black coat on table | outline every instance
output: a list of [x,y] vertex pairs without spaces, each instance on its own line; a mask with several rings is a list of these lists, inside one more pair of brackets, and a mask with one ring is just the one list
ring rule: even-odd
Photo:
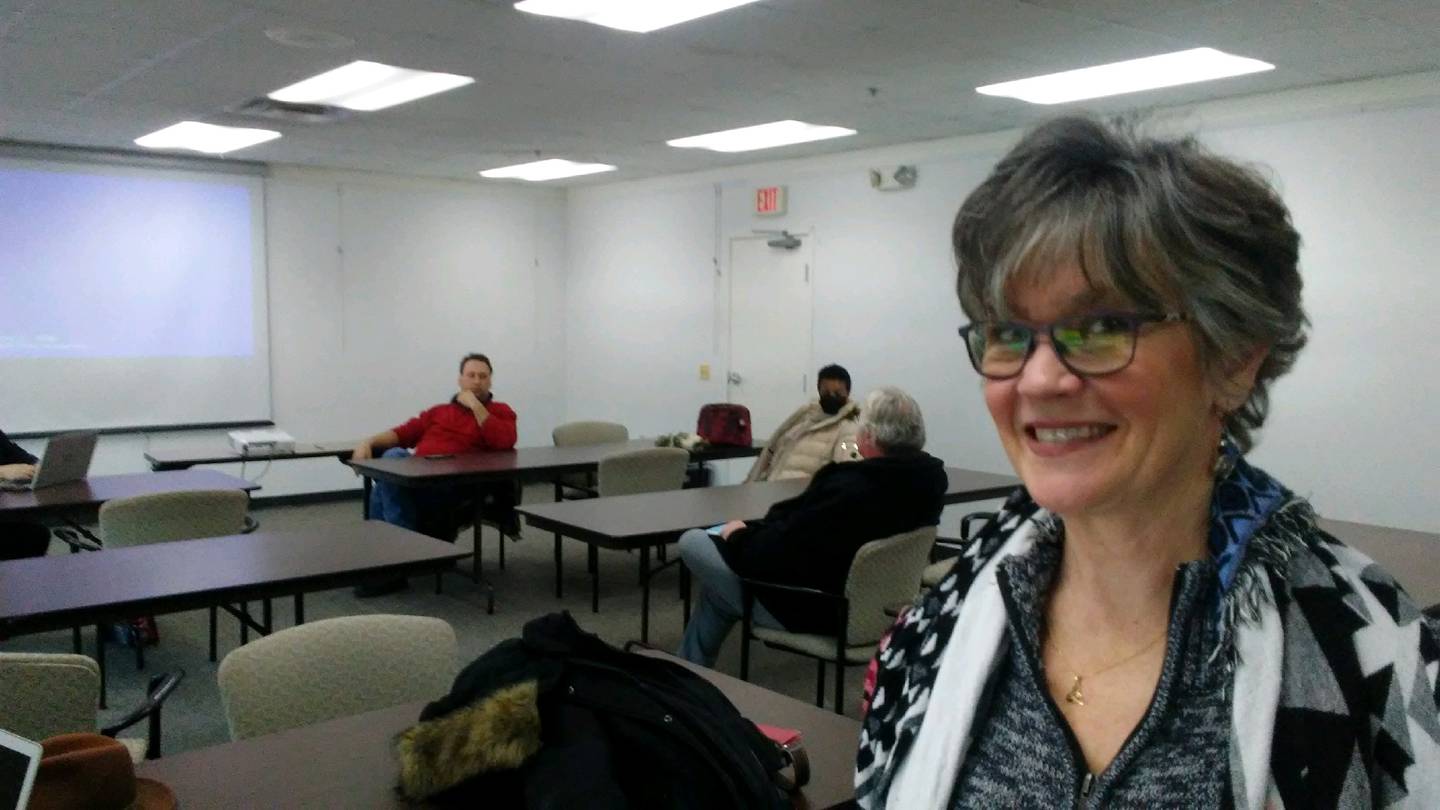
[[[720,553],[732,570],[742,577],[821,590],[830,593],[842,593],[855,553],[866,543],[922,527],[938,525],[948,480],[942,461],[922,452],[873,457],[856,462],[832,463],[820,469],[802,494],[774,504],[764,518],[732,533],[727,540],[715,539]],[[758,596],[760,602],[788,631],[829,634],[837,631],[835,615],[815,608],[814,599],[767,592]]]

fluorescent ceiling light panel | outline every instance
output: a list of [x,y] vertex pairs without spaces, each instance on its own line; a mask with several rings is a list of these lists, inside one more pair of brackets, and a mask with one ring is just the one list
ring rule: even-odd
[[269,93],[269,98],[282,102],[331,105],[359,111],[378,110],[473,83],[473,77],[408,69],[369,61],[359,60]]
[[1055,104],[1199,82],[1271,70],[1274,65],[1255,59],[1233,55],[1211,48],[1197,48],[1181,51],[978,87],[977,92],[988,95],[1011,97],[1037,104]]
[[615,170],[616,166],[599,163],[583,163],[562,159],[548,159],[533,162],[486,170],[479,172],[482,177],[494,179],[520,179],[537,182],[606,172]]
[[539,15],[567,18],[627,31],[645,33],[755,2],[758,0],[523,0],[514,4],[516,9]]
[[138,138],[134,142],[140,146],[153,149],[182,149],[211,154],[221,154],[251,146],[281,137],[281,133],[270,130],[221,126],[193,121],[184,121]]
[[668,145],[679,148],[699,148],[722,152],[741,152],[854,135],[855,130],[837,126],[818,125],[792,120],[785,120],[765,124],[669,140]]

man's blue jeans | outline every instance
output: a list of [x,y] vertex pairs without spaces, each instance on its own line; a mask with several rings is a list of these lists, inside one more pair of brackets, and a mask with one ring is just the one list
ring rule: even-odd
[[[700,596],[696,601],[680,647],[677,654],[686,660],[709,667],[713,665],[724,642],[733,625],[743,617],[742,587],[739,578],[727,565],[716,546],[717,541],[702,529],[692,529],[681,535],[679,549],[683,562],[702,586]],[[752,614],[755,625],[778,629],[785,629],[756,599]]]
[[[387,482],[376,480],[372,483],[370,498],[370,518],[383,521],[413,531],[418,529],[418,508],[415,490]],[[411,455],[407,449],[400,447],[394,447],[385,451],[380,458],[402,458]]]

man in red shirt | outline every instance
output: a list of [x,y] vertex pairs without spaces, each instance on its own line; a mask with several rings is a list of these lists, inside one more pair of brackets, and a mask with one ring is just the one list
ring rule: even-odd
[[[362,441],[353,451],[353,459],[369,459],[378,453],[385,457],[401,457],[409,455],[408,447],[420,456],[447,455],[476,451],[513,449],[517,439],[515,412],[509,406],[494,399],[491,390],[493,368],[488,357],[475,352],[461,359],[457,393],[449,402],[432,407],[403,424]],[[412,530],[421,530],[423,513],[453,508],[457,500],[474,494],[471,488],[458,491],[448,487],[407,488],[377,480],[371,489],[370,516]],[[513,520],[513,511],[498,516],[505,526],[506,518]]]

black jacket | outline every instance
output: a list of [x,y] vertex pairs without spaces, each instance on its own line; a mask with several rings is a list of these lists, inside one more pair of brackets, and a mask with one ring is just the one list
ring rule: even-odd
[[0,430],[0,465],[19,464],[33,464],[37,462],[37,458],[22,448],[6,436],[4,432]]
[[691,810],[782,810],[788,803],[770,776],[784,766],[779,748],[755,728],[712,684],[675,662],[618,650],[580,629],[567,612],[528,621],[521,638],[504,641],[472,662],[457,676],[450,694],[426,706],[417,725],[399,735],[402,795],[448,805],[543,810]]
[[[733,571],[744,577],[841,593],[856,551],[865,543],[921,527],[938,525],[948,481],[942,461],[922,452],[912,454],[876,457],[856,462],[832,463],[820,469],[800,496],[774,504],[765,518],[731,534],[728,540],[715,539],[720,552]],[[836,618],[827,611],[815,611],[815,601],[769,592],[758,597],[765,608],[791,632],[835,633]]]

